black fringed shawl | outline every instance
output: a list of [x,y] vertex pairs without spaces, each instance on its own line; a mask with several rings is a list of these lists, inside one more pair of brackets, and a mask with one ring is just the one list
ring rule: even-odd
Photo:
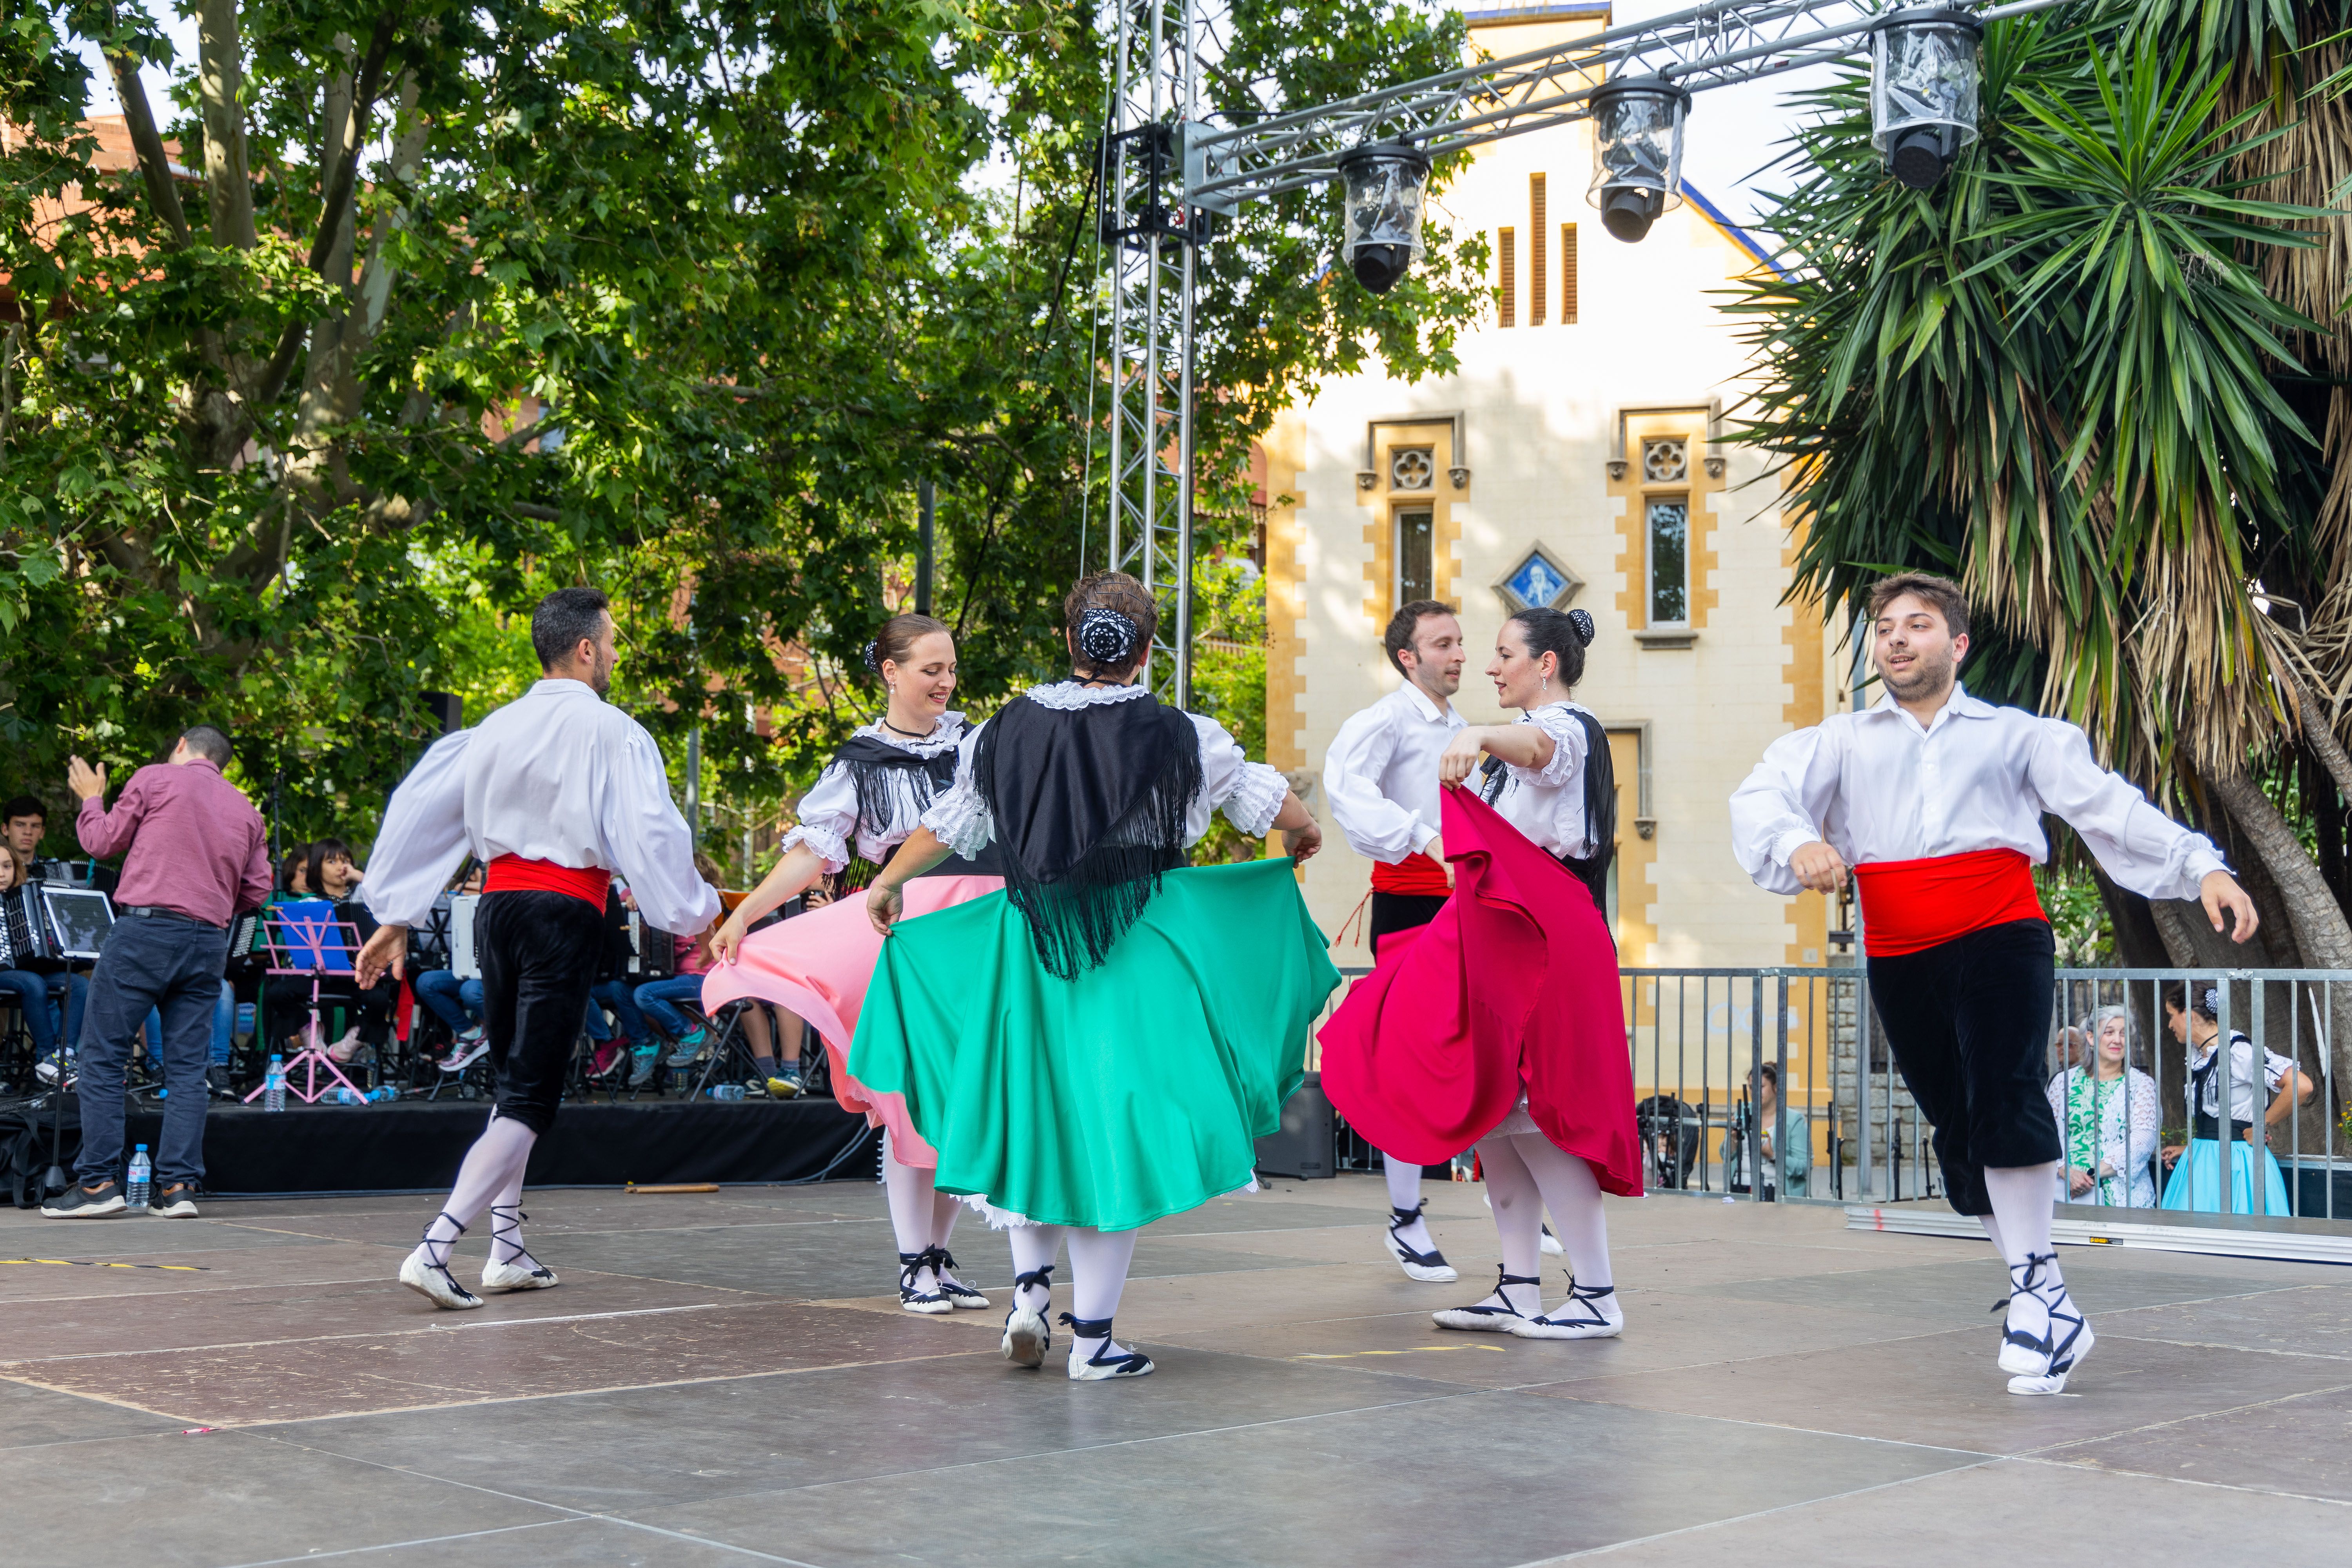
[[993,818],[1008,898],[1028,922],[1039,960],[1048,973],[1066,981],[1103,963],[1114,942],[1141,916],[1165,872],[1184,864],[1186,813],[1202,781],[1198,733],[1188,716],[1148,695],[1066,710],[1053,709],[1024,696],[1009,704],[982,731],[975,758],[974,784]]
[[[1586,736],[1586,751],[1582,771],[1585,832],[1596,847],[1591,858],[1580,858],[1563,854],[1555,856],[1569,871],[1587,886],[1596,908],[1607,912],[1607,873],[1615,853],[1617,801],[1612,756],[1604,727],[1595,718],[1580,710],[1570,709]],[[1511,778],[1504,763],[1490,755],[1481,766],[1481,795],[1489,805],[1496,805]]]
[[835,760],[848,770],[856,791],[858,826],[879,835],[901,818],[900,806],[911,805],[911,816],[919,817],[940,794],[952,785],[957,761],[957,749],[951,745],[929,757],[920,757],[872,735],[856,735],[839,752]]

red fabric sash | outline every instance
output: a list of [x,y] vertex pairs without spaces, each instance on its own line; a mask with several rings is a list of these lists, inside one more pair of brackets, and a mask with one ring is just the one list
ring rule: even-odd
[[1415,852],[1396,864],[1374,862],[1370,884],[1374,891],[1395,895],[1444,898],[1452,891],[1443,868],[1426,852]]
[[1425,1164],[1447,1161],[1497,1126],[1525,1093],[1531,1119],[1555,1146],[1588,1161],[1602,1191],[1633,1197],[1643,1190],[1615,945],[1585,886],[1466,788],[1442,791],[1443,836],[1457,877],[1454,889],[1431,923],[1383,941],[1373,973],[1359,981],[1320,1033],[1322,1085],[1335,1106],[1370,1142],[1397,1157]]
[[562,893],[583,900],[602,911],[605,907],[613,873],[602,867],[571,868],[541,859],[530,859],[509,854],[495,857],[486,868],[484,892],[541,890]]
[[2023,920],[2045,920],[2027,857],[2013,848],[1992,849],[1898,862],[1868,863],[1853,867],[1864,907],[1865,949],[1870,956],[1899,956],[1940,945],[1978,930]]

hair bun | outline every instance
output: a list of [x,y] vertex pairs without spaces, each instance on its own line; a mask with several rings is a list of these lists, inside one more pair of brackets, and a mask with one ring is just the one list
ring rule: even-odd
[[878,675],[880,660],[878,654],[878,638],[866,644],[862,652],[862,658],[865,665],[869,670]]
[[1076,630],[1076,641],[1078,652],[1093,665],[1124,667],[1133,649],[1137,635],[1134,623],[1118,611],[1100,606],[1087,610],[1081,616]]
[[1583,645],[1589,647],[1594,639],[1596,633],[1596,626],[1591,615],[1580,607],[1566,612],[1566,616]]
[[2217,988],[2206,988],[2202,994],[2205,1009],[2209,1016],[2218,1018],[2221,1004],[2221,994]]

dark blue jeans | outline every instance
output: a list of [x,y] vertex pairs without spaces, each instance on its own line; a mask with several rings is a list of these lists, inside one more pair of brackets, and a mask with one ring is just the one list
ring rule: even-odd
[[461,980],[450,970],[436,970],[421,973],[414,982],[415,995],[446,1023],[454,1033],[460,1033],[481,1021],[484,1005],[483,983],[478,978]]
[[203,1142],[207,1103],[205,1075],[227,946],[226,931],[178,920],[140,917],[120,920],[109,933],[90,983],[79,1046],[79,1100],[82,1142],[76,1171],[85,1185],[119,1178],[123,1157],[125,1077],[128,1061],[151,1010],[159,1011],[163,1022],[162,1061],[168,1090],[153,1174],[158,1190],[173,1183],[202,1182]]
[[676,976],[642,984],[635,989],[635,1004],[659,1031],[675,1041],[700,1026],[674,1004],[678,1000],[699,1001],[704,977],[699,974]]
[[602,1008],[609,1008],[617,1019],[622,1032],[635,1047],[651,1043],[646,1018],[635,1002],[634,986],[625,978],[598,983],[590,994],[595,1005],[591,1008],[588,1024],[591,1037],[601,1042],[610,1036],[601,1014]]
[[64,1000],[64,1039],[76,1038],[89,987],[85,976],[63,973],[46,974],[20,970],[0,971],[0,993],[14,994],[34,1043],[37,1057],[47,1059],[56,1053],[60,1037],[58,1019],[50,1009],[53,1000]]

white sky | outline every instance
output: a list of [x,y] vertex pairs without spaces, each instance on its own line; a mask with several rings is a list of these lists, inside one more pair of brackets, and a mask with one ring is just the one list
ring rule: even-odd
[[[1759,174],[1794,127],[1796,118],[1788,95],[1832,79],[1828,67],[1701,93],[1696,99],[1688,125],[1683,170],[1685,176],[1738,223],[1769,226],[1760,192],[1787,183],[1784,175]],[[1617,0],[1613,21],[1620,26],[1687,8],[1692,0]],[[90,112],[104,115],[121,111],[107,73],[93,51],[88,54],[91,75]],[[184,59],[192,59],[196,47],[194,18],[169,13],[163,25]],[[170,117],[165,76],[151,67],[144,72],[149,95],[160,121]],[[164,8],[150,0],[151,15]]]

